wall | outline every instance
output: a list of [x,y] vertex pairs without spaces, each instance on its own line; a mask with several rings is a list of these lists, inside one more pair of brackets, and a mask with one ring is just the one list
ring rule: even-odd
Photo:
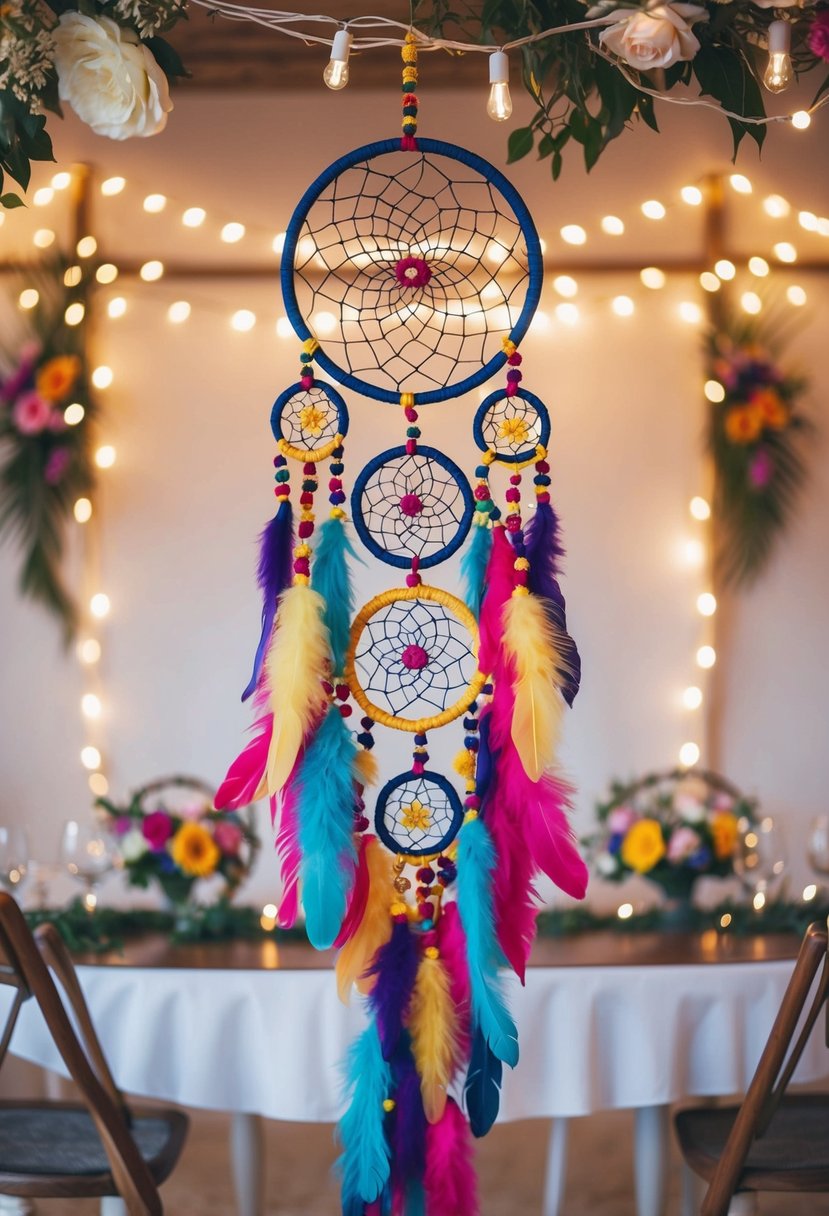
[[[106,398],[106,435],[118,448],[118,465],[102,477],[105,583],[113,604],[105,645],[107,759],[115,796],[160,773],[193,772],[217,781],[242,742],[249,715],[238,700],[257,632],[258,608],[253,576],[256,534],[271,509],[269,410],[275,394],[294,379],[296,346],[274,336],[273,321],[281,311],[274,281],[204,281],[118,288],[130,301],[127,317],[98,326],[98,351],[116,374]],[[679,706],[700,627],[693,608],[701,577],[680,560],[689,525],[687,501],[702,486],[699,332],[676,318],[677,302],[700,295],[691,277],[673,276],[663,293],[645,293],[632,275],[582,279],[583,322],[572,330],[556,322],[531,334],[522,346],[528,381],[551,406],[553,487],[567,536],[567,604],[584,659],[585,685],[567,725],[564,759],[578,786],[577,826],[589,826],[592,806],[611,778],[671,764],[694,724]],[[98,208],[102,247],[112,256],[267,260],[270,234],[285,228],[294,200],[335,152],[378,134],[377,108],[386,107],[393,127],[395,100],[352,93],[333,99],[321,90],[298,98],[184,98],[163,137],[121,146],[94,139],[72,119],[60,130],[59,159],[95,159],[100,175],[123,172],[131,192]],[[819,429],[811,450],[812,475],[800,514],[766,580],[740,605],[737,637],[727,665],[725,752],[727,773],[786,818],[795,884],[805,879],[803,835],[808,818],[822,810],[829,768],[824,740],[827,715],[826,546],[829,494],[824,439]],[[0,551],[0,774],[0,820],[28,823],[37,859],[53,859],[63,818],[87,814],[90,800],[79,764],[81,675],[71,657],[62,656],[53,623],[15,598],[13,553]],[[554,260],[573,255],[556,236],[560,223],[577,220],[595,232],[598,218],[610,209],[630,220],[626,238],[592,240],[585,256],[642,257],[642,264],[699,250],[700,217],[685,208],[660,227],[636,216],[644,196],[675,199],[680,186],[723,164],[728,141],[717,117],[668,113],[662,138],[638,131],[612,149],[588,181],[574,162],[554,191],[543,168],[524,162],[510,172],[530,203]],[[827,167],[808,155],[819,137],[782,130],[763,165],[744,165],[763,191],[779,190],[817,213],[828,206]],[[426,96],[424,124],[501,162],[502,135],[480,116],[480,97]],[[250,226],[245,245],[226,249],[204,233],[185,233],[174,217],[145,217],[135,201],[152,188]],[[350,397],[349,472],[401,435],[396,410]],[[827,283],[802,277],[811,301],[791,351],[813,378],[812,404],[818,422],[829,381],[818,318]],[[476,463],[468,431],[478,397],[423,411],[424,437],[446,447],[470,473]],[[734,200],[733,237],[743,248],[764,251],[775,237],[753,201]],[[21,244],[45,216],[14,214],[0,232],[0,254]],[[248,893],[263,900],[274,894],[274,866],[267,848]],[[227,315],[242,306],[255,310],[261,321],[249,335],[231,332]],[[184,327],[169,326],[163,310],[175,298],[191,299],[194,315]],[[361,597],[391,583],[388,571],[375,565],[360,573]],[[614,318],[606,304],[620,290],[636,296],[636,317]],[[453,588],[454,565],[435,579]],[[389,776],[407,751],[400,738]],[[555,296],[547,285],[543,306],[551,311]]]

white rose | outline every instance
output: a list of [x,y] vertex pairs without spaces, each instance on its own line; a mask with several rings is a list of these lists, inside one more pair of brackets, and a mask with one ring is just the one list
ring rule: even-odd
[[124,861],[127,863],[135,862],[147,851],[148,847],[147,841],[140,830],[134,829],[124,835],[120,842],[120,851]]
[[635,9],[617,9],[613,15],[615,23],[600,34],[599,41],[609,50],[627,62],[631,67],[643,71],[656,68],[664,68],[677,61],[693,59],[701,45],[690,28],[695,22],[708,19],[707,11],[699,5],[687,3],[659,4],[647,10]]
[[608,877],[616,873],[619,867],[617,858],[608,853],[602,853],[596,859],[596,867],[600,875]]
[[82,120],[98,134],[121,140],[134,136],[149,136],[160,132],[166,125],[167,115],[172,109],[167,78],[148,48],[141,44],[135,31],[123,29],[107,17],[92,18],[75,11],[62,13],[54,35],[56,45],[55,58],[61,100],[68,102]]

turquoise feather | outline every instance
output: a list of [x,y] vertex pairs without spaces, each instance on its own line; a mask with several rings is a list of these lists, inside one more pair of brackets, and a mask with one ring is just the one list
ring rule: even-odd
[[321,526],[315,552],[312,577],[313,587],[325,600],[324,620],[330,634],[334,675],[341,675],[344,669],[352,617],[354,610],[354,595],[348,562],[348,557],[358,559],[346,532],[344,521],[339,518],[329,518]]
[[493,843],[482,818],[475,818],[464,824],[459,836],[457,870],[458,908],[467,942],[467,958],[469,971],[473,1028],[478,1028],[495,1057],[513,1068],[519,1060],[517,1030],[506,1004],[498,968],[507,965],[495,933],[492,887],[492,880],[496,859]]
[[468,606],[477,618],[479,616],[485,585],[485,576],[492,545],[492,532],[490,526],[473,524],[472,540],[466,548],[461,559],[461,573],[464,589],[464,598]]
[[376,1025],[372,1022],[349,1049],[346,1065],[346,1087],[350,1103],[339,1124],[338,1133],[344,1151],[336,1163],[342,1179],[342,1210],[363,1214],[364,1206],[379,1199],[387,1186],[390,1178],[390,1151],[384,1128],[383,1102],[391,1095],[391,1067],[383,1058]]
[[308,938],[316,949],[326,949],[331,947],[339,932],[346,913],[350,892],[354,881],[357,856],[352,834],[354,809],[353,765],[357,747],[336,705],[331,706],[305,752],[298,775],[298,835],[301,858],[299,872]]

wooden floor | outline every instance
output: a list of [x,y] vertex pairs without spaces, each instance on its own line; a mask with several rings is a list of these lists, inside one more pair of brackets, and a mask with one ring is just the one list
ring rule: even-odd
[[[562,1216],[635,1216],[632,1163],[632,1118],[626,1111],[576,1120],[571,1125],[568,1186]],[[267,1216],[337,1216],[340,1210],[330,1167],[335,1155],[331,1127],[269,1123],[267,1127],[268,1187]],[[479,1147],[478,1158],[482,1216],[536,1216],[540,1213],[548,1123],[540,1120],[498,1126]],[[163,1189],[166,1216],[234,1216],[226,1117],[194,1112],[191,1135],[178,1170]],[[829,1196],[763,1196],[760,1205],[761,1216],[829,1216]],[[42,1201],[37,1210],[47,1216],[90,1216],[98,1211],[97,1203],[78,1201]],[[679,1164],[674,1154],[669,1216],[679,1215]]]

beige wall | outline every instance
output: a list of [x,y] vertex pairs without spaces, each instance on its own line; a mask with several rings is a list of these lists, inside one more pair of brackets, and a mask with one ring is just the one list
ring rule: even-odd
[[[106,436],[118,447],[118,465],[102,477],[105,583],[114,607],[106,635],[107,760],[115,795],[159,774],[191,771],[217,781],[242,741],[249,714],[237,701],[256,639],[255,538],[271,507],[269,404],[294,375],[296,346],[275,336],[272,324],[281,311],[274,281],[199,282],[118,288],[131,301],[127,318],[99,325],[98,354],[116,373],[106,397]],[[573,330],[557,324],[524,342],[526,383],[549,402],[553,420],[553,491],[566,529],[568,610],[584,657],[585,685],[566,727],[565,762],[578,783],[578,826],[588,827],[593,802],[611,778],[672,764],[682,741],[699,733],[679,705],[700,628],[693,608],[701,577],[677,558],[689,527],[687,500],[701,488],[699,332],[676,319],[678,301],[698,298],[692,278],[673,277],[663,293],[644,293],[634,276],[582,280],[583,322]],[[59,156],[97,160],[102,174],[124,172],[132,192],[100,208],[101,242],[111,256],[268,259],[268,236],[285,227],[292,205],[315,174],[336,152],[396,129],[396,97],[328,96],[322,89],[301,97],[180,100],[164,137],[122,145],[95,140],[71,120],[59,133]],[[826,807],[829,644],[827,634],[829,483],[824,435],[819,431],[812,443],[810,484],[798,518],[766,579],[740,607],[737,637],[728,661],[725,766],[729,775],[786,818],[796,884],[804,882],[803,825]],[[90,801],[80,764],[82,675],[61,653],[53,624],[14,596],[14,558],[0,552],[0,820],[27,822],[38,859],[54,857],[62,818],[86,814]],[[614,147],[589,180],[573,162],[559,188],[550,186],[545,168],[523,162],[512,175],[529,200],[553,258],[571,254],[556,236],[560,223],[581,221],[595,234],[599,216],[610,210],[630,220],[625,239],[592,238],[585,255],[641,257],[643,265],[699,249],[700,216],[678,207],[661,227],[635,215],[643,197],[676,198],[679,186],[728,163],[725,124],[671,111],[662,139],[641,131]],[[815,212],[829,211],[823,134],[780,131],[761,166],[749,155],[742,167],[765,193],[775,189]],[[503,134],[480,117],[483,97],[431,97],[425,92],[423,130],[474,147],[502,164]],[[184,232],[174,218],[144,217],[136,201],[152,188],[252,228],[243,245],[225,249],[209,231]],[[827,284],[806,278],[810,301],[791,352],[813,378],[812,407],[820,423],[829,380],[820,318]],[[348,473],[401,435],[395,409],[350,397]],[[478,396],[422,411],[423,439],[445,446],[471,474],[476,461],[468,433]],[[733,235],[744,250],[766,252],[777,230],[758,216],[757,200],[734,201]],[[10,216],[0,231],[0,257],[46,217]],[[275,892],[275,866],[266,848],[249,894],[264,900]],[[405,762],[406,742],[376,732],[388,775]],[[250,335],[230,331],[227,316],[240,306],[255,310],[261,321]],[[192,320],[176,329],[163,318],[167,303],[179,297],[193,303]],[[637,298],[636,318],[613,318],[607,300],[621,290]],[[374,564],[360,574],[361,595],[391,584],[390,572]],[[449,564],[434,579],[454,588],[457,568]],[[548,284],[543,305],[551,313],[555,298]]]

